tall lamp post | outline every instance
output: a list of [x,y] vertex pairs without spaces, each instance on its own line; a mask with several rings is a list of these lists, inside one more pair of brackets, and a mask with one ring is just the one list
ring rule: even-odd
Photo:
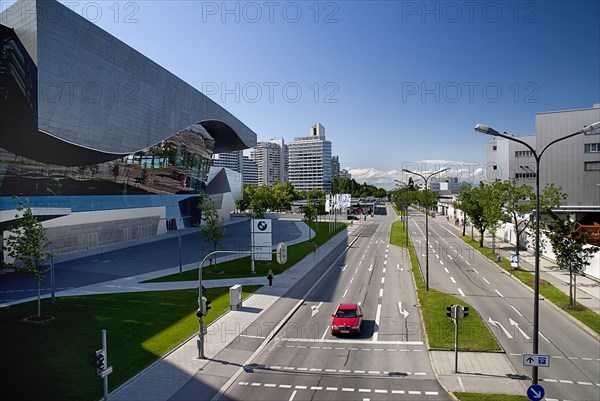
[[[540,259],[539,257],[540,251],[540,182],[539,173],[540,159],[547,148],[556,143],[570,138],[575,136],[589,132],[600,127],[600,121],[586,126],[582,129],[576,132],[554,140],[549,143],[538,153],[534,148],[524,141],[505,133],[500,133],[492,128],[481,124],[477,124],[474,129],[476,131],[487,135],[504,138],[521,144],[528,148],[532,153],[535,159],[536,165],[535,175],[536,183],[535,191],[536,199],[536,204],[535,219],[536,223],[535,240],[534,296],[533,337],[533,354],[538,354],[539,326],[539,290],[540,272],[539,265]],[[538,366],[532,366],[532,384],[538,384]]]
[[[425,253],[426,259],[426,291],[430,290],[429,289],[429,250],[428,252],[429,245],[428,222],[429,208],[429,204],[426,200],[426,213],[425,217],[426,223],[425,237],[426,241],[426,255]],[[428,191],[427,183],[429,179],[433,176],[449,170],[451,168],[444,168],[444,169],[437,171],[426,176],[420,174],[406,169],[404,169],[401,171],[411,174],[416,175],[420,177],[424,180],[425,184],[425,190]]]

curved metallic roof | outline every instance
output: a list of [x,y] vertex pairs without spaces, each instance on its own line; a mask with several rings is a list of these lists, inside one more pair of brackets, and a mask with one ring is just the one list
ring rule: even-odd
[[[2,139],[0,145],[13,152],[39,161],[68,166],[99,163],[121,157],[152,146],[195,124],[201,124],[215,140],[215,153],[245,149],[256,145],[256,135],[253,131],[222,107],[194,88],[143,55],[61,4],[53,0],[36,1],[20,0],[4,11],[0,22],[13,29],[37,67],[37,129],[20,121],[4,125],[1,136],[11,135],[11,139]],[[47,12],[50,3],[53,13]]]

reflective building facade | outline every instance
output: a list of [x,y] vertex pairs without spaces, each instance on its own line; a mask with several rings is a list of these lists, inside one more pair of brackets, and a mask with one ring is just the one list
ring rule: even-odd
[[1,232],[9,226],[16,206],[11,196],[27,197],[36,215],[44,218],[56,253],[89,249],[158,234],[168,229],[191,226],[198,218],[195,208],[198,193],[205,189],[212,153],[244,150],[256,145],[256,134],[234,116],[200,92],[143,55],[55,0],[20,0],[0,13],[0,184]]

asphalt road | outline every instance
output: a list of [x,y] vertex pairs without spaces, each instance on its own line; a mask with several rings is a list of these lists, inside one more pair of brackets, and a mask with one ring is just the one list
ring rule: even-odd
[[[416,306],[416,294],[405,251],[389,245],[390,227],[396,216],[378,214],[369,220],[352,245],[303,299],[302,303],[277,334],[250,363],[251,369],[245,369],[222,395],[221,400],[376,400],[446,400],[450,399],[433,375],[421,327],[421,320]],[[333,337],[330,332],[331,316],[339,303],[361,303],[364,314],[361,336],[356,337]]]
[[[179,266],[179,240],[177,236],[170,235],[149,242],[96,255],[59,263],[55,263],[55,278],[57,291],[90,285],[168,268]],[[6,272],[0,275],[0,303],[37,296],[37,284],[34,278],[18,272]],[[181,235],[181,264],[199,263],[206,254],[214,250],[214,245],[204,240],[197,230],[188,231],[187,234]],[[218,249],[250,251],[250,222],[246,220],[241,222],[230,224],[225,227],[228,235],[219,245]],[[272,219],[273,244],[289,241],[299,237],[301,234],[294,221]],[[42,294],[46,294],[52,291],[49,271],[41,282]]]
[[[532,372],[531,368],[523,366],[522,353],[532,353],[533,311],[533,292],[504,272],[457,237],[459,229],[451,224],[442,216],[429,219],[429,273],[430,287],[463,298],[476,309],[506,352],[516,372],[530,380]],[[539,354],[550,355],[550,367],[538,367],[539,383],[545,390],[547,400],[576,400],[587,401],[600,399],[600,345],[596,339],[542,297],[540,301]],[[410,232],[424,270],[425,262],[425,218],[423,214],[413,211],[410,216]]]

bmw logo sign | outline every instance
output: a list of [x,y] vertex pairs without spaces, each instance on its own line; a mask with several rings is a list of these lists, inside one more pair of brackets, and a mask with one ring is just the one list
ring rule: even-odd
[[259,221],[257,226],[259,230],[263,231],[267,229],[267,223],[264,221]]

